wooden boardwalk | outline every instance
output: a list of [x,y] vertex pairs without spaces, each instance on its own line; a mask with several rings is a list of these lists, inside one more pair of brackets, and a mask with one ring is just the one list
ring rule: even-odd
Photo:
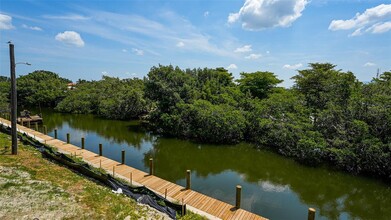
[[[113,173],[113,166],[115,171],[115,176],[130,181],[130,175],[132,175],[132,185],[142,185],[163,196],[164,196],[167,188],[167,198],[168,200],[181,203],[183,200],[188,209],[192,211],[205,216],[210,219],[234,219],[257,220],[262,220],[267,219],[260,216],[242,209],[237,209],[232,205],[221,201],[190,189],[186,190],[184,187],[139,170],[110,159],[92,152],[67,143],[23,126],[18,125],[17,128],[19,132],[24,133],[43,143],[45,143],[55,148],[62,153],[76,155],[92,166],[104,168],[109,173]],[[0,118],[0,122],[5,125],[10,126],[10,121]]]

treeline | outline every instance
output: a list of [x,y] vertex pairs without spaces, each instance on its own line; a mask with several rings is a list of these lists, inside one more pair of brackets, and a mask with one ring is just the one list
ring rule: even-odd
[[10,86],[10,78],[4,76],[0,76],[0,113],[9,112],[9,108]]
[[[209,69],[182,69],[171,66],[153,66],[145,79],[123,79],[104,77],[98,81],[89,81],[79,80],[74,91],[57,87],[57,97],[46,105],[56,104],[56,109],[63,112],[82,113],[93,113],[107,118],[120,119],[128,119],[141,117],[147,122],[150,129],[161,134],[211,143],[236,143],[243,141],[255,143],[257,147],[267,148],[306,164],[315,165],[327,163],[334,167],[353,173],[376,176],[391,180],[391,72],[385,72],[367,84],[357,80],[353,73],[336,70],[334,65],[327,63],[310,63],[308,69],[298,71],[297,75],[293,77],[294,83],[293,88],[287,89],[278,86],[281,81],[271,72],[242,73],[241,78],[235,81],[230,73],[223,68]],[[34,104],[30,100],[44,100],[28,98],[20,96],[22,103]]]
[[146,114],[150,104],[144,99],[144,85],[143,80],[137,79],[125,79],[121,80],[113,77],[103,76],[102,80],[98,81],[91,81],[79,80],[76,85],[76,89],[67,91],[67,96],[54,108],[60,112],[77,113],[85,114],[90,113],[98,115],[105,118],[114,119],[134,119],[141,115]]

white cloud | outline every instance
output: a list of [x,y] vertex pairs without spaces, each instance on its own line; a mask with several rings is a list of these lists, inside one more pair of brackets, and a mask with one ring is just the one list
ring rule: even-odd
[[[366,32],[374,33],[383,33],[391,30],[391,23],[389,20],[391,16],[391,4],[382,4],[375,7],[367,9],[362,14],[358,13],[351,19],[345,20],[333,20],[329,26],[329,30],[335,31],[340,30],[349,30],[354,29],[354,32],[348,36],[358,36],[364,34]],[[363,31],[365,29],[364,33]]]
[[122,52],[126,53],[128,51],[126,49],[122,49]]
[[267,54],[270,54],[270,51],[266,51]]
[[58,33],[55,37],[56,40],[58,41],[65,42],[63,43],[74,45],[78,47],[83,47],[85,44],[81,37],[79,33],[72,31],[66,31],[62,33]]
[[228,17],[228,23],[234,23],[240,18],[240,14],[238,13],[230,13]]
[[236,64],[231,64],[226,68],[229,69],[237,69],[238,68]]
[[254,60],[258,59],[263,55],[259,54],[251,54],[247,56],[244,58]]
[[12,24],[12,17],[9,16],[4,14],[0,14],[0,30],[7,30],[12,29],[15,27]]
[[132,48],[132,50],[135,54],[139,56],[143,56],[144,55],[144,51],[140,49],[134,48]]
[[243,29],[255,31],[273,27],[287,27],[291,25],[295,20],[299,18],[302,14],[301,14],[308,2],[308,0],[246,0],[244,4],[238,13],[231,13],[228,17],[228,23],[231,24],[240,21]]
[[376,65],[377,64],[370,62],[368,62],[364,64],[364,67],[371,67]]
[[385,22],[383,23],[379,23],[375,24],[366,30],[366,32],[370,32],[376,34],[384,33],[390,30],[391,30],[391,22]]
[[251,52],[252,50],[252,45],[245,45],[242,47],[237,48],[234,52],[239,53]]
[[42,31],[42,28],[35,26],[29,26],[25,24],[22,25],[23,28],[37,31]]
[[[197,27],[183,17],[176,14],[170,11],[165,11],[161,14],[157,14],[157,20],[152,20],[139,15],[126,13],[126,14],[108,12],[99,10],[83,9],[82,12],[91,19],[81,22],[76,22],[72,23],[72,28],[77,31],[97,36],[135,48],[143,48],[144,53],[161,56],[160,51],[169,50],[179,42],[182,41],[186,45],[182,48],[192,52],[200,52],[228,57],[235,57],[227,45],[216,36],[212,37],[207,33],[202,31]],[[230,37],[225,34],[225,38]]]
[[291,65],[287,64],[282,67],[285,69],[293,69],[294,70],[299,68],[303,66],[303,64],[301,63],[297,63],[299,64],[295,64]]
[[210,11],[205,11],[204,13],[204,17],[208,17],[210,13],[208,12]]
[[184,47],[185,46],[184,42],[181,41],[177,43],[176,46],[179,47]]
[[89,17],[83,16],[81,15],[73,14],[70,14],[66,15],[45,15],[42,17],[49,19],[53,19],[70,20],[77,21],[84,20],[88,20],[91,18]]
[[357,29],[353,32],[353,33],[348,36],[350,37],[359,36],[363,34],[362,31],[363,28],[359,28]]

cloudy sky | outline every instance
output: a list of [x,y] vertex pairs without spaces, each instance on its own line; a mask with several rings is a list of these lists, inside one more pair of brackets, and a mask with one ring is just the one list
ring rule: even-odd
[[207,67],[225,67],[238,79],[240,72],[271,71],[284,81],[283,85],[288,87],[292,85],[291,77],[300,69],[306,68],[309,62],[330,62],[337,65],[338,69],[354,72],[361,81],[370,81],[376,74],[378,68],[382,71],[391,70],[391,0],[224,0],[196,0],[182,1],[154,0],[114,1],[92,0],[88,1],[62,0],[2,0],[0,6],[0,56],[1,60],[0,75],[9,75],[9,52],[7,43],[10,39],[14,43],[17,62],[29,62],[33,66],[17,65],[17,75],[24,75],[35,70],[50,70],[74,81],[80,78],[87,79],[100,79],[103,74],[123,78],[144,77],[152,66],[160,64],[166,65],[171,64],[184,68]]

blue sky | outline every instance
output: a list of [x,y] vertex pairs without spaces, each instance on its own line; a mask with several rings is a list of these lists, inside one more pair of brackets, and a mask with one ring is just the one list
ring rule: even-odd
[[226,67],[238,79],[240,72],[271,71],[285,82],[281,85],[289,87],[293,84],[290,78],[296,74],[297,69],[307,68],[307,64],[313,62],[329,62],[337,65],[338,69],[354,72],[360,81],[370,81],[376,74],[378,68],[382,71],[391,70],[391,1],[365,0],[225,0],[209,0],[169,1],[157,0],[123,1],[25,0],[2,0],[0,4],[0,75],[9,75],[9,51],[6,42],[10,40],[14,43],[17,62],[29,62],[33,66],[17,65],[17,75],[24,75],[35,70],[49,70],[75,81],[80,78],[85,79],[100,79],[102,75],[107,75],[125,78],[145,76],[152,66],[160,64],[166,65],[171,64],[184,68],[211,67]]

